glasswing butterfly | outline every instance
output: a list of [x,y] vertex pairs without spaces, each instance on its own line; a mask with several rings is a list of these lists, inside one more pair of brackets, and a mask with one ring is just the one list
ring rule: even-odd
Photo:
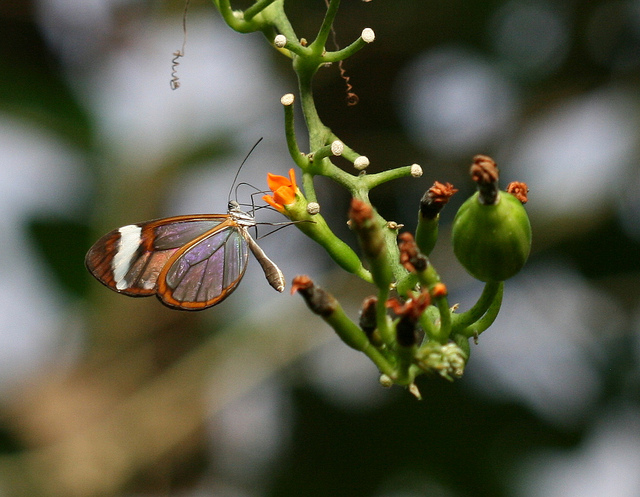
[[[242,211],[238,202],[229,201],[227,214],[182,215],[124,226],[107,233],[92,246],[85,257],[86,266],[93,276],[113,291],[136,297],[156,295],[162,303],[172,308],[187,310],[201,310],[218,304],[231,294],[240,282],[246,269],[249,249],[259,262],[270,285],[279,292],[283,292],[285,285],[284,276],[275,263],[270,260],[251,236],[247,229],[257,224],[253,214]],[[236,173],[236,179],[239,173],[245,159]]]

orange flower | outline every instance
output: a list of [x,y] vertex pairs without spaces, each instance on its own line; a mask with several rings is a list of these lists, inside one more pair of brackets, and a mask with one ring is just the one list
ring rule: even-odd
[[269,188],[273,193],[273,195],[264,195],[262,199],[277,210],[284,214],[284,206],[289,205],[294,203],[297,190],[294,169],[289,169],[289,178],[279,175],[268,173],[267,178],[267,183]]

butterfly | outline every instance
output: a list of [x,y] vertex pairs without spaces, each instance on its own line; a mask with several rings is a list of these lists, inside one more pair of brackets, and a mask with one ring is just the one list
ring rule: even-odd
[[260,264],[270,285],[280,293],[285,289],[284,275],[274,262],[270,260],[249,233],[248,229],[256,224],[255,216],[242,210],[237,202],[230,200],[227,214],[213,214],[177,216],[124,226],[107,233],[92,246],[85,257],[86,267],[100,282],[116,292],[135,297],[156,295],[162,303],[172,308],[186,310],[202,310],[220,303],[233,292],[240,282],[246,270],[249,249]]

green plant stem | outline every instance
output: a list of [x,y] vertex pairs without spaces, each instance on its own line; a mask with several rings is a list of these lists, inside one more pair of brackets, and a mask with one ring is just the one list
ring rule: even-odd
[[327,39],[331,31],[332,26],[340,4],[340,0],[330,0],[329,5],[321,26],[315,40],[311,43],[310,47],[316,54],[321,55],[324,53]]
[[371,344],[361,328],[348,318],[341,306],[339,306],[328,316],[323,316],[323,318],[334,330],[344,343],[356,350],[360,351],[366,354],[378,368],[380,372],[389,376],[395,379],[396,374],[395,370],[382,353]]
[[[308,166],[308,159],[304,156],[300,150],[295,136],[294,107],[293,102],[289,105],[283,105],[285,117],[285,133],[286,141],[289,153],[293,161],[301,170],[305,171]],[[315,198],[310,201],[316,201]]]
[[260,27],[255,23],[246,22],[243,18],[236,17],[229,0],[212,0],[214,4],[218,9],[227,25],[236,31],[242,33],[247,33],[255,31]]
[[503,285],[500,285],[495,297],[492,301],[486,313],[477,321],[468,327],[461,330],[460,334],[467,337],[476,337],[491,326],[495,320],[501,307],[503,292]]
[[388,287],[380,287],[378,290],[378,297],[376,307],[376,323],[379,334],[383,342],[388,347],[395,345],[395,332],[393,326],[392,327],[387,312],[386,303],[389,297],[389,288]]
[[309,157],[309,162],[319,162],[326,158],[328,158],[333,155],[332,148],[332,144],[328,144],[319,148],[312,153]]
[[423,345],[432,339],[438,334],[439,329],[436,325],[436,320],[439,319],[439,311],[437,307],[430,305],[420,317],[420,325],[425,334]]
[[341,267],[348,272],[353,274],[368,282],[373,282],[371,273],[364,268],[360,259],[354,251],[343,241],[335,235],[329,227],[321,214],[311,215],[307,212],[307,202],[304,197],[298,196],[295,203],[285,207],[286,214],[291,220],[296,221],[296,227],[306,235],[323,247],[330,257]]
[[357,52],[369,44],[360,37],[349,45],[341,50],[329,52],[325,53],[323,58],[327,62],[332,62],[330,63],[338,62],[344,60],[353,55]]
[[316,109],[312,91],[312,79],[318,67],[318,61],[311,58],[304,58],[299,56],[294,58],[294,68],[297,72],[302,111],[309,135],[309,140],[310,150],[313,151],[325,145],[328,141],[327,139],[331,134],[330,130],[323,124],[318,114]]
[[466,328],[476,322],[483,317],[496,300],[501,302],[504,282],[489,282],[485,284],[482,294],[474,306],[466,312],[455,314],[452,318],[452,330],[457,331]]
[[358,176],[358,180],[368,189],[370,190],[384,183],[394,180],[406,177],[411,175],[412,166],[402,166],[396,168],[373,174],[367,174],[362,176]]
[[416,347],[415,345],[410,347],[404,347],[396,345],[396,353],[397,358],[396,375],[395,380],[398,385],[407,385],[412,383],[415,378],[415,374],[412,368]]
[[[266,17],[269,13],[269,18],[277,32],[285,36],[290,50],[302,53],[306,53],[306,49],[300,43],[297,36],[284,11],[284,0],[275,0],[271,6],[263,12]],[[274,36],[267,36],[267,39],[272,42]]]
[[448,299],[445,297],[441,297],[434,299],[440,314],[440,324],[439,328],[434,336],[435,339],[442,344],[447,343],[451,332],[451,311],[448,304]]
[[396,279],[397,283],[396,289],[399,295],[406,298],[408,291],[411,291],[415,289],[418,283],[418,278],[416,274],[407,272],[404,276]]
[[[446,296],[433,298],[434,304],[437,308],[439,312],[439,327],[431,332],[433,333],[431,338],[442,344],[446,343],[451,333],[452,319],[452,313],[448,304],[448,300]],[[422,287],[429,289],[441,281],[437,272],[431,264],[428,264],[425,270],[417,273],[418,280]]]
[[257,0],[255,4],[251,6],[244,11],[244,19],[247,21],[251,21],[253,18],[255,16],[261,12],[267,7],[274,3],[275,0]]

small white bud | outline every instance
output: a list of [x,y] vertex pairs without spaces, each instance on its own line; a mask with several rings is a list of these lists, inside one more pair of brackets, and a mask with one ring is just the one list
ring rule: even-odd
[[382,374],[379,379],[380,384],[385,388],[389,388],[393,386],[393,381],[388,375],[384,374]]
[[421,166],[417,164],[412,164],[411,167],[411,176],[415,178],[418,178],[422,176],[423,172],[423,171]]
[[295,98],[294,94],[290,93],[286,94],[281,97],[281,104],[285,106],[289,106],[293,104],[295,99]]
[[278,34],[274,39],[274,45],[278,48],[284,48],[287,42],[287,40],[285,36],[281,34]]
[[354,161],[354,167],[358,170],[362,170],[369,166],[371,164],[370,163],[369,159],[365,156],[358,156]]
[[411,383],[408,388],[409,392],[415,396],[418,400],[421,400],[422,398],[421,394],[418,388],[415,383]]
[[331,151],[334,156],[341,156],[344,150],[344,145],[341,141],[337,140],[335,140],[335,141],[331,143]]
[[306,209],[308,214],[313,215],[317,215],[320,211],[320,207],[319,203],[315,202],[309,202]]
[[387,228],[391,229],[392,230],[398,230],[405,226],[403,225],[405,224],[401,224],[394,221],[389,221],[387,224]]
[[375,35],[374,31],[370,28],[366,28],[361,32],[361,37],[366,43],[370,43],[374,41],[375,39]]

